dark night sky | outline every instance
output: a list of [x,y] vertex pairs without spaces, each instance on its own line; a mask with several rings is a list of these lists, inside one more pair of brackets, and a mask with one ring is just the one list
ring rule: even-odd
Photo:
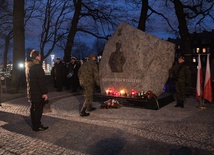
[[[147,28],[146,33],[152,34],[153,35],[159,38],[167,40],[170,36],[170,38],[175,38],[177,37],[172,31],[171,32],[167,26],[167,23],[158,16],[154,14],[149,20],[147,24]],[[39,36],[41,28],[40,22],[34,21],[29,22],[32,24],[28,27],[28,31],[26,31],[26,49],[30,48],[39,50]],[[127,9],[127,13],[126,11],[127,16],[131,16],[131,18],[135,18],[136,21],[140,20],[139,19],[140,11],[140,7],[138,10],[131,5],[125,5],[124,6],[125,2],[121,0],[115,0],[114,3],[115,5],[117,1],[117,5],[126,9]],[[89,46],[91,46],[95,38],[89,35],[84,36],[77,34],[75,38],[75,39],[79,40],[83,42]],[[207,30],[210,31],[214,28],[214,24],[213,19],[207,18],[205,24],[204,22],[204,26],[206,26]],[[63,50],[56,47],[54,50],[53,54],[62,58],[63,56]],[[158,6],[160,6],[161,1],[150,0],[150,5],[151,5],[155,8],[162,9]],[[168,12],[168,16],[174,18],[171,18],[171,22],[175,25],[177,25],[177,20],[174,15],[174,11],[171,11],[170,14]],[[191,33],[194,31],[194,21],[191,21],[193,26],[193,27],[189,27],[189,29]],[[112,5],[112,1],[108,0],[110,1],[105,1],[106,5],[107,3],[111,5]],[[115,31],[113,30],[112,30],[111,34]],[[48,61],[52,59],[48,58]],[[137,27],[137,25],[134,26]],[[170,10],[165,10],[168,11]],[[85,56],[84,54],[83,57]]]

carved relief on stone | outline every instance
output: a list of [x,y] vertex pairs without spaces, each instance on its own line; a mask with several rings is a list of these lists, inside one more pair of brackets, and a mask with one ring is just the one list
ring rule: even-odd
[[118,42],[116,44],[116,51],[111,53],[109,60],[109,65],[111,69],[112,72],[123,72],[123,66],[126,60],[123,52],[120,51],[121,47],[121,43],[119,42]]

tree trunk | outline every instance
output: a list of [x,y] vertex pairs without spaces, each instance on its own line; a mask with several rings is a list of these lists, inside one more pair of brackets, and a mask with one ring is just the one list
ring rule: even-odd
[[82,0],[73,0],[74,2],[75,10],[73,18],[71,23],[71,27],[69,33],[66,45],[64,52],[64,61],[66,62],[70,61],[71,53],[74,41],[75,35],[77,31],[77,27],[79,19],[79,18],[81,11],[82,4]]
[[9,46],[10,43],[12,32],[11,30],[6,37],[5,40],[5,47],[3,59],[3,67],[4,71],[6,71],[7,65],[7,61]]
[[19,65],[20,63],[24,64],[25,54],[25,43],[24,24],[24,1],[26,0],[14,0],[14,4],[13,17],[14,17],[13,22],[13,30],[14,34],[13,43],[14,48],[13,49],[13,64],[12,79],[12,83],[15,87],[16,85],[17,91],[18,91],[20,84],[20,78],[22,78],[24,73],[24,68],[20,68]]
[[143,31],[145,31],[146,27],[146,23],[148,8],[148,0],[142,0],[142,5],[140,17],[139,21],[138,28],[139,29]]
[[[182,2],[179,0],[174,0],[174,3],[175,11],[178,21],[179,25],[178,29],[179,27],[179,33],[182,41],[183,47],[182,45],[183,49],[182,49],[184,53],[191,54],[192,50],[191,52],[191,40],[189,31],[187,25],[186,18],[186,14],[184,12],[184,8]],[[191,60],[192,62],[191,58],[188,58],[187,56],[186,62],[189,63],[190,63]]]

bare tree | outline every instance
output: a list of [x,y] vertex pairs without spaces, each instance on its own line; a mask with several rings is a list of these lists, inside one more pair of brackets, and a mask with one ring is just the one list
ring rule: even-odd
[[[23,80],[24,76],[24,70],[25,50],[25,7],[25,0],[14,0],[13,7],[13,27],[8,33],[7,38],[6,36],[5,47],[4,58],[6,59],[8,52],[10,39],[13,37],[13,60],[12,79],[12,83],[15,87],[16,85],[16,90],[19,91],[19,88],[21,84],[21,80]],[[26,18],[26,22],[28,19],[29,18]],[[5,64],[6,66],[6,61]]]
[[41,11],[42,14],[44,15],[40,20],[43,22],[41,35],[40,38],[40,48],[42,59],[44,59],[48,57],[54,49],[58,42],[62,39],[63,39],[64,35],[67,34],[67,30],[65,24],[68,20],[67,15],[71,10],[68,8],[71,8],[69,1],[67,0],[61,1],[63,0],[47,0],[45,7],[44,6],[45,12]]
[[24,72],[21,72],[19,67],[19,63],[24,63],[25,55],[25,43],[24,26],[24,7],[25,1],[23,0],[14,0],[14,4],[13,15],[14,19],[13,20],[13,31],[14,35],[13,42],[14,47],[13,52],[13,66],[12,79],[12,83],[16,85],[18,85],[19,80],[17,77],[23,76]]
[[113,5],[106,4],[103,0],[102,2],[95,0],[89,0],[86,2],[81,1],[83,0],[73,0],[75,10],[72,19],[70,26],[69,32],[66,45],[64,52],[64,60],[69,62],[70,58],[71,52],[74,45],[74,39],[77,32],[81,32],[89,34],[97,38],[108,39],[110,35],[109,36],[109,31],[111,28],[111,30],[115,28],[118,24],[119,22],[118,18],[121,17],[117,14],[121,11],[121,8],[113,7],[111,6]]
[[70,28],[66,44],[64,52],[64,61],[66,62],[70,61],[71,52],[74,41],[74,38],[77,31],[77,25],[79,21],[80,17],[80,15],[82,7],[82,0],[73,0],[74,5],[75,9],[75,10],[72,20],[71,24],[71,28]]
[[72,56],[76,56],[78,58],[76,59],[81,59],[88,56],[88,55],[85,54],[89,52],[90,52],[91,48],[90,50],[90,47],[83,42],[78,42],[78,45],[77,43],[73,43],[77,45],[75,47],[74,45],[72,52]]
[[11,32],[10,30],[5,38],[5,44],[4,45],[5,49],[4,47],[3,61],[3,70],[6,71],[7,67],[8,54],[9,50],[10,42],[13,36],[13,30],[11,30]]
[[149,7],[149,5],[148,0],[142,0],[141,3],[142,1],[141,14],[140,12],[140,17],[138,25],[138,29],[142,30],[143,31],[147,30],[146,29],[146,25],[147,15]]
[[[194,30],[194,31],[201,30],[205,29],[205,31],[208,27],[204,21],[208,16],[211,20],[214,20],[213,13],[213,5],[214,1],[206,0],[194,0],[190,1],[178,0],[167,0],[163,1],[151,0],[150,1],[146,0],[127,0],[129,3],[130,1],[134,4],[139,8],[141,7],[139,22],[138,23],[135,19],[134,21],[138,24],[138,28],[142,30],[145,30],[149,28],[161,28],[162,26],[162,30],[169,31],[173,32],[176,36],[180,36],[182,38],[187,38],[191,36],[188,36],[187,31],[189,33]],[[185,44],[185,50],[189,51],[189,47]],[[188,44],[189,44],[188,41],[182,41],[184,42]],[[165,23],[163,27],[163,22],[167,23],[166,24]],[[153,21],[150,24],[149,21]],[[147,27],[143,27],[146,25],[147,23]]]
[[[0,35],[2,36],[1,38],[3,41],[0,47],[4,48],[3,57],[3,69],[5,70],[7,66],[8,56],[9,50],[11,49],[12,45],[11,40],[13,37],[13,5],[14,0],[1,0],[0,3],[1,4],[0,7],[1,11],[0,16],[1,23],[0,21]],[[26,30],[27,28],[26,26],[28,21],[32,18],[34,11],[36,8],[36,2],[39,2],[35,0],[28,0],[27,3],[24,4],[27,5],[27,6],[25,10],[25,19],[24,23]]]
[[10,30],[11,30],[11,27],[13,26],[11,26],[13,22],[12,23],[13,18],[13,14],[12,10],[13,8],[12,3],[13,5],[12,1],[13,2],[12,0],[0,0],[0,10],[1,8],[0,17],[0,33],[1,35],[5,35],[6,36],[4,33],[5,31]]
[[[211,9],[213,8],[214,2],[212,1],[206,1],[202,0],[198,1],[192,1],[192,3],[189,2],[189,3],[182,2],[181,0],[171,0],[171,2],[173,2],[175,10],[176,16],[177,16],[179,33],[182,40],[183,46],[183,50],[187,53],[191,53],[191,41],[190,32],[188,28],[188,24],[189,20],[195,19],[198,17],[199,17],[199,21],[196,23],[200,25],[200,20],[201,22],[204,17],[204,16],[208,15],[212,16],[210,13]],[[198,16],[203,16],[201,17]]]
[[101,39],[96,39],[94,42],[93,46],[94,48],[95,53],[98,55],[102,55],[102,53],[103,53],[106,41],[107,40]]
[[9,1],[4,0],[0,0],[0,11],[1,9],[0,16],[0,37],[1,35],[0,41],[1,39],[0,47],[4,48],[3,55],[3,70],[5,70],[7,66],[7,57],[9,49],[10,41],[12,38],[13,32],[12,34],[13,24],[13,15],[12,10],[13,8],[12,3],[13,5],[12,0],[7,0]]

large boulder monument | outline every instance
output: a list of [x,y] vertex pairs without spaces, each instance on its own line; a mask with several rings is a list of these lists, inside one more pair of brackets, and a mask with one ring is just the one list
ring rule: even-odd
[[168,78],[168,72],[172,65],[174,61],[175,45],[171,43],[144,32],[125,23],[121,23],[106,44],[104,50],[101,60],[99,64],[99,70],[101,93],[104,94],[110,90],[118,94],[122,89],[129,97],[131,91],[142,92],[152,91],[158,97],[163,91],[164,86]]

